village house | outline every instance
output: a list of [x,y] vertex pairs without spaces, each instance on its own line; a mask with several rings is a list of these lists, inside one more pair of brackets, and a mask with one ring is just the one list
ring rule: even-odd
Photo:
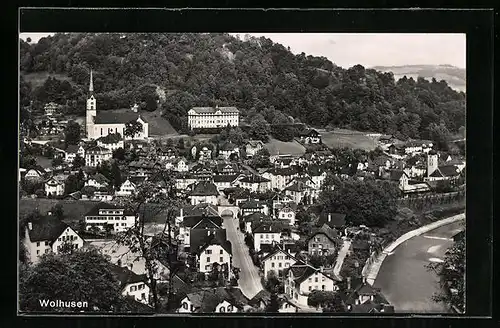
[[85,153],[85,165],[88,166],[92,167],[96,167],[106,161],[107,161],[111,160],[112,156],[112,151],[106,148],[98,146],[94,146],[96,147],[89,148]]
[[326,171],[321,167],[318,165],[309,165],[306,170],[307,173],[313,182],[316,189],[320,189],[322,187],[327,175]]
[[240,171],[238,167],[238,164],[234,163],[222,162],[223,163],[218,163],[214,168],[214,170],[215,176],[224,175],[236,175],[240,173]]
[[156,157],[161,161],[167,161],[176,158],[177,156],[175,149],[171,148],[165,148],[167,149],[161,148],[157,148],[156,151]]
[[107,188],[109,184],[109,180],[103,175],[100,173],[96,173],[91,177],[86,180],[84,185],[89,187],[93,187],[97,189],[102,189]]
[[269,170],[262,174],[263,177],[271,181],[271,189],[283,190],[289,182],[293,180],[298,174],[297,168],[289,167],[291,168],[273,168]]
[[234,157],[239,159],[240,151],[240,150],[238,146],[230,142],[225,142],[225,143],[219,146],[218,152],[219,156],[227,160]]
[[165,167],[168,171],[170,169],[177,172],[188,172],[189,170],[188,163],[186,159],[182,157],[168,160],[166,163]]
[[175,188],[179,191],[183,191],[187,190],[189,186],[195,184],[197,180],[192,173],[186,172],[180,174],[176,174],[174,179],[175,181]]
[[208,229],[191,229],[190,249],[190,253],[196,255],[196,260],[198,271],[207,275],[212,271],[214,265],[218,265],[225,274],[228,281],[230,279],[232,266],[232,249],[231,244],[227,239],[225,229],[218,229],[214,230]]
[[297,204],[293,202],[288,202],[280,205],[276,210],[276,218],[283,221],[286,221],[289,226],[295,226],[296,220],[295,221],[296,216]]
[[215,288],[208,288],[199,290],[194,292],[188,293],[186,297],[181,300],[179,309],[176,311],[179,313],[232,313],[243,312],[247,307],[249,301],[247,297],[243,294],[239,288],[233,287],[219,287]]
[[122,232],[127,230],[135,225],[137,220],[135,214],[127,210],[123,207],[102,202],[95,206],[84,216],[85,228],[86,230],[90,230],[94,227],[98,228],[101,231],[105,231],[109,229],[114,232]]
[[335,278],[323,272],[323,268],[315,268],[310,265],[301,263],[300,262],[293,265],[284,272],[285,277],[285,294],[287,295],[297,303],[303,306],[308,306],[307,301],[309,295],[313,290],[328,291],[337,291],[339,290],[337,278]]
[[394,313],[394,308],[386,299],[381,293],[379,289],[372,286],[365,281],[360,284],[353,290],[351,290],[350,286],[350,279],[348,282],[348,287],[347,291],[351,291],[350,293],[344,301],[347,306],[347,311],[351,313]]
[[212,154],[213,150],[206,146],[205,146],[201,148],[198,154],[198,161],[204,161],[211,160],[212,158]]
[[67,163],[72,163],[76,157],[77,155],[83,159],[85,159],[85,150],[83,146],[81,144],[80,146],[76,145],[68,145],[65,151],[65,156],[64,161]]
[[[258,293],[249,301],[249,305],[260,309],[264,311],[269,304],[271,297],[271,293],[264,289]],[[298,307],[294,304],[288,299],[287,295],[278,295],[278,304],[279,306],[278,313],[294,313],[298,312]]]
[[263,266],[264,273],[264,277],[267,279],[272,271],[276,277],[281,277],[285,268],[289,268],[291,266],[295,263],[300,261],[278,244],[277,244],[272,251],[262,258],[261,262]]
[[217,195],[219,197],[219,192],[216,185],[214,183],[207,181],[201,181],[192,186],[192,190],[188,194],[189,200],[190,198],[191,205],[195,205],[201,203],[208,203],[214,205],[218,205]]
[[44,185],[44,188],[46,196],[61,196],[64,194],[65,184],[64,180],[57,176],[53,176],[46,181]]
[[113,133],[97,139],[97,146],[106,148],[112,151],[112,152],[120,148],[124,149],[124,142],[122,136],[118,133]]
[[316,190],[308,186],[305,182],[300,180],[296,181],[292,181],[292,184],[288,185],[284,190],[286,195],[292,198],[293,201],[298,204],[303,203],[308,204],[312,204],[318,195]]
[[460,175],[460,171],[458,167],[454,165],[442,165],[444,166],[440,166],[435,170],[426,178],[423,180],[428,181],[434,181],[447,180],[451,181],[456,180],[458,179]]
[[338,213],[329,213],[323,212],[319,217],[317,222],[316,223],[317,227],[321,227],[325,224],[331,228],[336,230],[338,231],[342,231],[346,226],[346,214]]
[[260,251],[261,245],[264,244],[280,244],[283,240],[282,236],[283,230],[283,224],[280,222],[264,222],[254,229],[253,230],[254,248],[256,252]]
[[321,144],[322,142],[320,133],[314,129],[308,129],[299,134],[299,138],[300,136],[300,141],[305,144]]
[[269,216],[269,209],[266,203],[262,201],[250,199],[243,202],[239,203],[238,207],[239,206],[242,217],[243,216],[249,215],[255,213],[262,213],[267,216],[268,214]]
[[53,102],[48,102],[50,103],[45,104],[44,109],[45,116],[50,117],[51,117],[57,114],[60,106],[57,104]]
[[239,178],[243,178],[243,176],[238,174],[233,175],[223,174],[218,174],[213,177],[213,182],[216,186],[218,190],[222,191],[228,188],[230,188],[234,186],[236,182]]
[[251,176],[246,176],[239,180],[239,187],[242,188],[249,190],[251,192],[264,192],[270,189],[270,180],[258,175],[249,175]]
[[278,193],[276,193],[272,198],[272,205],[273,211],[282,207],[282,205],[293,201],[291,197],[286,195],[282,192]]
[[235,107],[221,107],[217,106],[215,107],[195,107],[191,108],[188,112],[188,127],[191,129],[201,129],[220,128],[224,128],[229,125],[234,127],[239,125],[239,110]]
[[248,158],[252,158],[259,150],[263,149],[264,145],[262,141],[258,140],[250,140],[245,144],[245,148],[246,154]]
[[428,153],[431,149],[432,151],[433,143],[429,141],[412,140],[407,142],[404,146],[404,151],[407,155],[411,154],[424,153]]
[[123,296],[128,296],[133,297],[135,301],[140,302],[144,304],[149,304],[149,300],[150,288],[147,283],[146,284],[147,279],[146,275],[138,275],[126,268],[116,265],[110,264],[110,271],[120,283],[121,292]]
[[54,216],[52,212],[48,212],[47,215],[36,220],[27,222],[23,241],[27,253],[26,254],[31,263],[35,264],[39,261],[39,257],[45,254],[52,253],[57,254],[66,249],[80,249],[84,246],[84,241],[75,230]]
[[91,198],[91,200],[102,201],[102,202],[111,201],[114,199],[114,195],[111,194],[107,192],[96,191]]
[[213,172],[211,167],[210,167],[206,164],[202,163],[198,163],[191,168],[190,171],[193,175],[198,181],[206,181],[211,180],[213,176]]
[[[205,234],[209,229],[212,233],[223,228],[222,219],[217,212],[213,213],[213,209],[211,206],[209,207],[200,208],[196,209],[192,209],[190,214],[189,212],[187,216],[182,216],[182,221],[179,225],[179,234],[177,238],[184,246],[184,248],[189,249],[191,245],[191,240],[194,238],[199,237],[199,235],[192,236],[193,232],[197,230],[203,230]],[[199,203],[200,207],[205,204],[200,204]],[[177,220],[181,219],[179,217]]]
[[253,212],[255,213],[244,215],[243,214],[239,222],[243,221],[244,229],[245,233],[252,233],[252,227],[257,227],[263,222],[270,222],[272,219],[268,216],[264,214],[261,212]]
[[132,195],[136,192],[137,188],[137,184],[132,181],[133,179],[129,177],[122,183],[119,189],[115,192],[115,196],[123,197],[127,197]]
[[24,180],[29,180],[35,182],[39,182],[43,181],[45,175],[45,171],[41,168],[33,168],[28,170],[24,176]]
[[333,255],[339,244],[339,238],[337,234],[337,231],[331,228],[325,223],[322,227],[316,230],[307,238],[306,242],[308,246],[308,255],[320,255],[324,256],[332,254]]

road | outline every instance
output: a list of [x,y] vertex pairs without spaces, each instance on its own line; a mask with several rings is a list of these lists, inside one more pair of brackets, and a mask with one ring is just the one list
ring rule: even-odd
[[381,288],[382,293],[395,308],[395,312],[430,313],[449,313],[446,304],[433,302],[431,298],[434,293],[439,291],[438,279],[436,274],[426,269],[427,263],[442,261],[445,251],[453,245],[452,236],[463,229],[463,220],[436,229],[410,239],[396,248],[393,253],[387,256],[382,265],[373,287]]
[[227,233],[227,237],[232,246],[233,266],[241,269],[238,282],[240,288],[244,295],[251,298],[263,289],[258,269],[254,264],[249,254],[248,246],[244,242],[244,236],[237,228],[239,225],[239,221],[231,216],[223,216],[223,223]]

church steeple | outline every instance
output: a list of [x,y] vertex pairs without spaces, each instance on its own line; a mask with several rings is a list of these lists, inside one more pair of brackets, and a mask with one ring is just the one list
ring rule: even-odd
[[92,68],[90,71],[90,78],[89,91],[91,95],[94,91],[93,85],[93,81]]

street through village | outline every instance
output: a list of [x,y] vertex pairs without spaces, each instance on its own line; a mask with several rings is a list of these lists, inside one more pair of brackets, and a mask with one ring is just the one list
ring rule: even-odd
[[393,253],[387,256],[381,267],[373,287],[379,287],[390,303],[393,304],[396,312],[429,313],[448,313],[449,311],[445,304],[435,302],[431,299],[433,294],[439,291],[438,278],[435,272],[427,270],[426,265],[431,262],[439,262],[443,260],[446,250],[453,245],[452,236],[464,229],[462,220],[438,228],[420,236],[413,237],[396,248]]

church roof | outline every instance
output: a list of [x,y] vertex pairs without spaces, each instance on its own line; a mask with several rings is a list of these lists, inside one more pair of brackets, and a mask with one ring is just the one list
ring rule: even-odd
[[[97,124],[125,124],[131,121],[135,121],[141,116],[137,113],[131,112],[102,111],[98,111],[94,123]],[[144,118],[141,117],[142,120],[145,121]]]
[[216,113],[218,110],[222,112],[223,113],[239,113],[239,110],[235,107],[193,107],[192,110],[199,114],[204,113]]

